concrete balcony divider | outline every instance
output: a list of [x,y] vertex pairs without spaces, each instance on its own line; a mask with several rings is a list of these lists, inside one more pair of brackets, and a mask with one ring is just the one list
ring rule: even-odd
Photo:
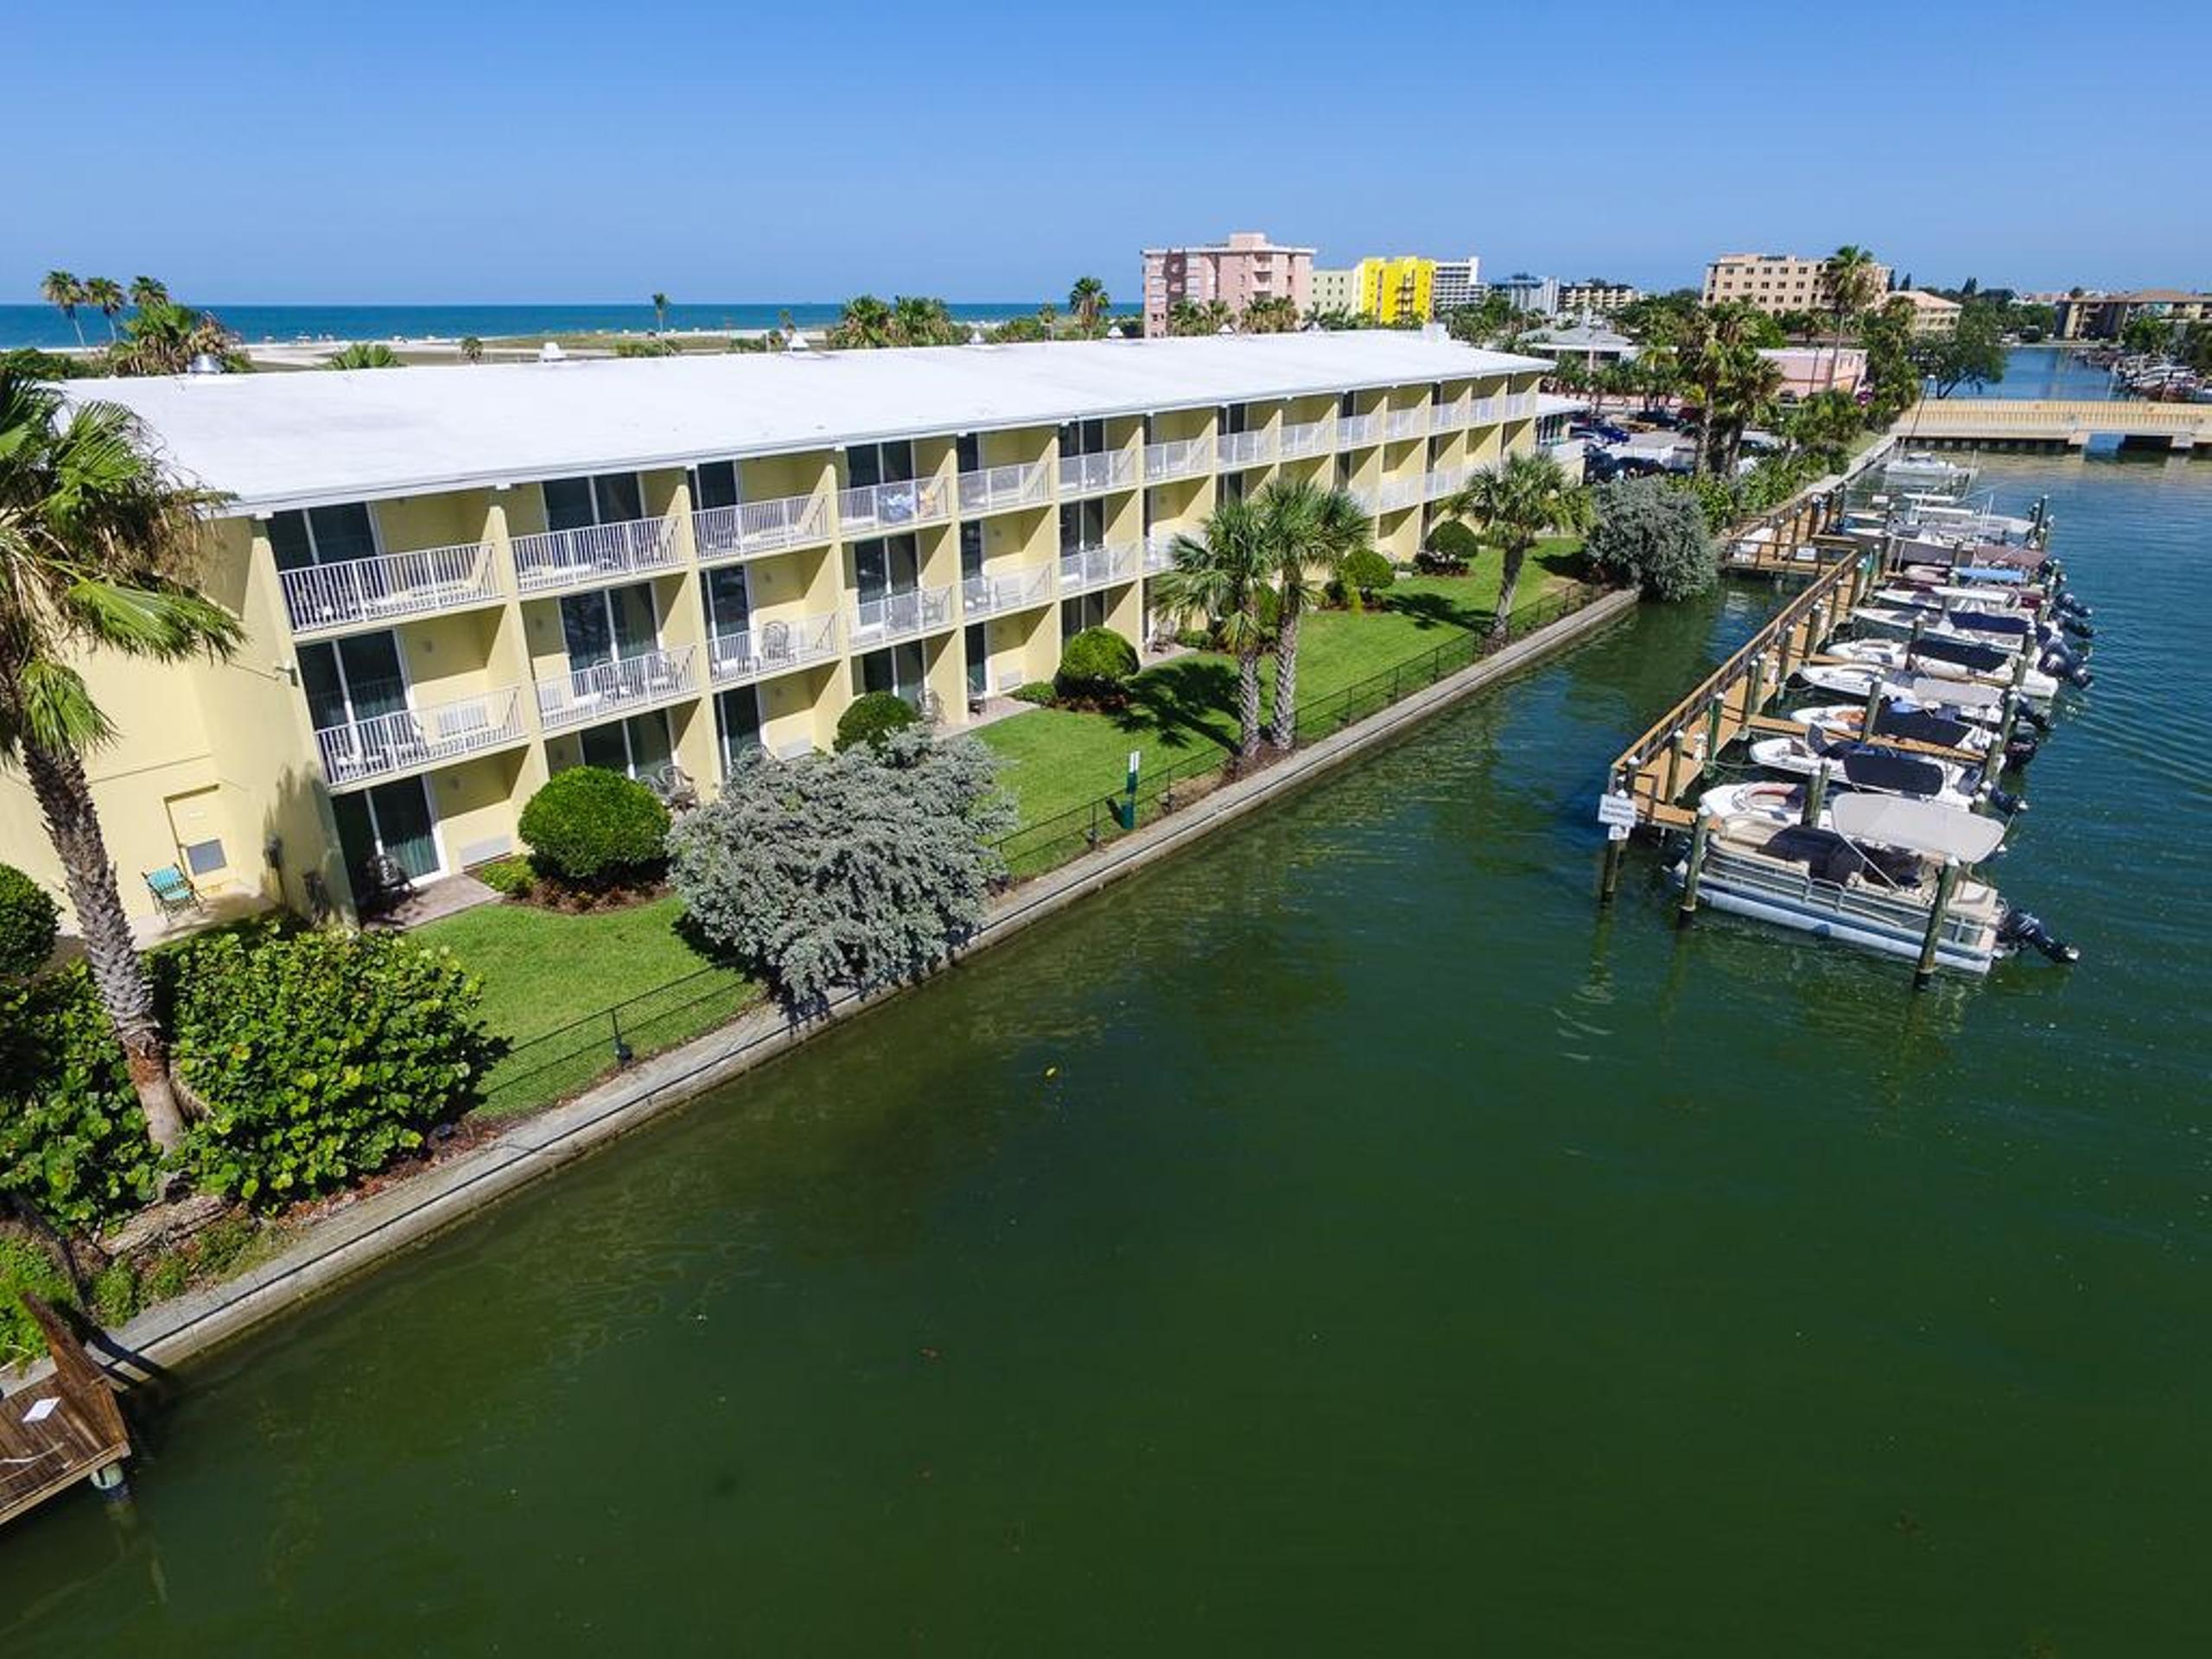
[[1199,475],[1211,472],[1214,466],[1214,441],[1209,437],[1156,442],[1145,447],[1143,474],[1147,483]]
[[838,493],[839,516],[846,535],[893,531],[943,519],[949,515],[950,492],[943,480],[929,479],[894,481],[845,489]]
[[1137,543],[1128,543],[1082,548],[1062,552],[1058,563],[1059,588],[1065,596],[1133,579],[1138,569],[1142,550]]
[[293,632],[303,634],[365,622],[379,622],[496,602],[501,598],[493,545],[484,543],[385,554],[348,562],[313,565],[279,571],[280,582]]
[[1047,565],[997,575],[981,575],[965,579],[962,585],[963,613],[970,619],[1004,613],[1045,603],[1050,597],[1052,571]]
[[699,510],[692,513],[693,537],[701,562],[710,563],[826,542],[829,538],[829,516],[823,497],[810,494]]
[[959,509],[963,515],[1043,504],[1049,495],[1046,469],[1042,462],[1006,465],[959,474],[957,481]]
[[681,562],[673,521],[664,516],[519,536],[511,542],[518,588],[527,594],[604,583],[631,575],[647,575],[676,568]]
[[709,678],[717,686],[750,682],[832,658],[838,655],[837,618],[833,613],[792,619],[765,621],[747,629],[712,636],[707,643]]
[[950,585],[905,590],[856,602],[852,642],[854,649],[866,649],[949,627],[955,622]]
[[346,724],[317,729],[315,738],[325,776],[333,788],[345,788],[524,741],[529,736],[521,717],[519,690],[511,686],[478,696],[417,709],[404,709]]
[[1136,480],[1136,465],[1134,456],[1126,449],[1062,457],[1058,464],[1058,483],[1061,495],[1080,495],[1132,486]]
[[675,698],[696,695],[699,684],[696,646],[686,645],[575,669],[558,679],[537,681],[536,688],[541,722],[547,730],[563,729],[609,719]]

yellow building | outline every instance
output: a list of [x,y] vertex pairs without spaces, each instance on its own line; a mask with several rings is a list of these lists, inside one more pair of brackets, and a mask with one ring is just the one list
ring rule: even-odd
[[1384,324],[1429,321],[1433,314],[1437,262],[1414,256],[1366,257],[1349,267],[1316,270],[1313,272],[1313,307],[1318,313],[1343,312],[1370,316]]
[[[1509,451],[1533,447],[1539,364],[1421,334],[1361,333],[613,360],[73,383],[69,393],[126,404],[177,471],[226,494],[205,589],[243,620],[247,641],[230,661],[163,667],[96,655],[85,667],[121,735],[92,759],[95,796],[133,918],[156,912],[143,874],[175,864],[207,894],[303,909],[350,908],[360,873],[381,859],[423,880],[513,852],[520,807],[550,773],[587,761],[655,780],[674,766],[706,793],[753,747],[782,758],[829,745],[843,708],[862,690],[891,690],[952,728],[1021,683],[1051,677],[1065,636],[1093,625],[1150,641],[1149,584],[1176,533],[1197,530],[1219,500],[1280,474],[1343,486],[1369,505],[1384,552],[1410,558],[1436,502]],[[61,877],[22,779],[0,775],[0,855],[61,895]]]

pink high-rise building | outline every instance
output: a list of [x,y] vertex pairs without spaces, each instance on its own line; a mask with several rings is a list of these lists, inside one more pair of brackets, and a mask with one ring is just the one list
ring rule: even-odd
[[1262,232],[1233,232],[1224,244],[1144,250],[1144,320],[1147,336],[1165,335],[1170,308],[1179,300],[1202,306],[1213,300],[1224,302],[1235,319],[1255,300],[1287,296],[1302,314],[1310,305],[1313,248],[1274,245]]

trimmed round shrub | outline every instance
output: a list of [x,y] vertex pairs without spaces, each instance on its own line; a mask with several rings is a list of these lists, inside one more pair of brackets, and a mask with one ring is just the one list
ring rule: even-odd
[[43,969],[51,956],[58,932],[59,911],[52,897],[26,874],[10,866],[0,864],[0,978],[29,976]]
[[1117,705],[1126,701],[1128,682],[1138,671],[1139,661],[1135,647],[1122,635],[1104,626],[1083,630],[1065,642],[1053,685],[1058,697],[1065,702]]
[[1435,525],[1427,535],[1426,550],[1430,563],[1444,568],[1457,567],[1463,569],[1472,565],[1481,550],[1480,537],[1466,525],[1455,519],[1447,519]]
[[1354,609],[1360,609],[1371,601],[1375,594],[1393,585],[1395,572],[1389,561],[1374,549],[1357,549],[1347,556],[1340,567],[1336,583],[1344,601]]
[[879,746],[890,733],[917,724],[921,717],[912,703],[889,691],[873,691],[857,697],[840,716],[836,730],[834,748],[841,753],[862,741]]
[[[113,1029],[81,961],[41,977],[0,987],[0,1189],[28,1204],[54,1226],[71,1233],[95,1233],[117,1224],[153,1199],[159,1184],[160,1167]],[[166,978],[168,952],[156,957],[156,972]]]
[[594,766],[577,766],[556,774],[531,798],[520,817],[518,832],[542,869],[563,880],[583,887],[602,885],[643,872],[662,861],[670,821],[668,810],[647,786],[618,772]]
[[241,932],[204,935],[179,948],[175,977],[175,1075],[207,1109],[189,1128],[188,1155],[200,1185],[267,1209],[330,1192],[373,1173],[423,1143],[429,1128],[457,1117],[478,1100],[480,1082],[502,1048],[480,1020],[480,987],[443,950],[433,950],[394,932]]

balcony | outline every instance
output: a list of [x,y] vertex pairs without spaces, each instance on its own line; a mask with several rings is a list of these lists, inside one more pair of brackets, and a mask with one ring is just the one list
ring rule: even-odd
[[1274,447],[1272,435],[1263,431],[1225,434],[1217,440],[1218,467],[1223,471],[1235,470],[1258,465],[1273,459]]
[[282,570],[279,578],[292,629],[298,635],[498,602],[500,597],[495,562],[490,543],[467,543]]
[[525,741],[528,736],[521,718],[519,690],[509,687],[479,696],[420,709],[404,709],[346,724],[318,729],[315,734],[325,776],[333,789],[353,786]]
[[874,599],[862,599],[856,603],[852,645],[856,649],[867,649],[953,626],[952,588],[948,585],[888,594]]
[[981,575],[966,578],[962,584],[963,613],[969,619],[1008,613],[1045,603],[1050,597],[1052,573],[1050,566],[1039,567],[998,575]]
[[1127,449],[1061,457],[1058,465],[1059,493],[1064,496],[1079,496],[1135,485],[1136,470],[1135,458]]
[[957,480],[959,511],[967,516],[1043,504],[1048,496],[1046,471],[1042,462],[1001,466],[959,474]]
[[1174,546],[1180,532],[1171,531],[1155,531],[1147,539],[1144,546],[1141,567],[1146,575],[1154,575],[1173,568],[1174,562]]
[[1466,399],[1435,405],[1431,411],[1430,431],[1437,433],[1446,433],[1460,429],[1468,424],[1471,405]]
[[1382,435],[1383,417],[1379,412],[1363,415],[1340,416],[1337,424],[1338,445],[1341,448],[1376,442]]
[[1333,422],[1325,420],[1305,423],[1285,425],[1280,433],[1280,454],[1287,460],[1327,453],[1334,445]]
[[1537,411],[1537,395],[1532,391],[1510,395],[1502,400],[1505,405],[1504,417],[1508,419],[1521,419],[1533,417]]
[[1393,440],[1424,435],[1427,430],[1428,422],[1427,411],[1421,409],[1389,410],[1386,420],[1386,433]]
[[1058,561],[1059,588],[1065,597],[1133,579],[1137,572],[1142,550],[1135,543],[1116,543],[1063,551]]
[[698,510],[692,514],[693,536],[700,562],[711,564],[825,542],[830,539],[828,514],[823,497],[810,494]]
[[893,531],[942,519],[948,515],[950,493],[941,479],[890,481],[839,491],[839,513],[843,532],[849,537]]
[[535,533],[514,537],[512,546],[518,588],[527,594],[604,583],[626,576],[668,570],[680,563],[673,520],[662,517]]
[[1214,466],[1214,442],[1210,437],[1157,442],[1147,446],[1144,451],[1144,478],[1148,484],[1211,473]]
[[591,723],[677,698],[697,695],[697,647],[687,645],[575,669],[559,679],[538,681],[536,687],[541,722],[549,732]]
[[1427,475],[1425,495],[1429,501],[1445,499],[1460,491],[1480,469],[1473,467],[1464,466],[1432,471]]
[[1501,404],[1504,400],[1495,395],[1477,399],[1473,407],[1472,423],[1478,425],[1494,424],[1502,418]]
[[826,613],[800,618],[765,621],[752,628],[710,637],[707,645],[710,681],[718,686],[744,683],[836,658],[839,653],[836,614]]
[[1384,480],[1376,495],[1378,510],[1385,512],[1401,510],[1420,504],[1426,497],[1427,477],[1425,473],[1408,477]]

